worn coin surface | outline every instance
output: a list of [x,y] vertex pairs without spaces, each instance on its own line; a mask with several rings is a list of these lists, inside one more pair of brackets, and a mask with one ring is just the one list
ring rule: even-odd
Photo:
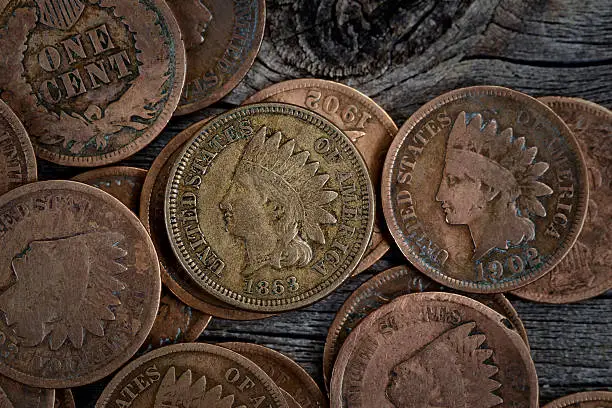
[[33,148],[28,135],[25,129],[13,111],[0,99],[0,195],[1,195],[17,187],[37,180],[37,166]]
[[165,190],[172,165],[178,156],[183,145],[195,135],[209,119],[193,125],[176,136],[171,140],[157,157],[147,175],[142,191],[140,203],[140,218],[144,226],[150,233],[159,257],[163,283],[182,301],[193,308],[205,313],[221,318],[235,320],[249,320],[266,318],[273,315],[240,310],[219,300],[206,292],[194,282],[178,261],[171,248],[166,230],[164,214]]
[[0,331],[6,340],[3,345],[7,356],[0,361],[0,373],[32,386],[51,388],[66,388],[93,382],[115,371],[136,352],[151,329],[158,308],[161,285],[158,260],[151,240],[136,216],[115,198],[96,188],[72,181],[49,181],[30,184],[13,190],[0,198],[0,264],[1,275],[0,308],[4,317],[0,322]]
[[130,167],[116,166],[118,167],[110,167],[92,170],[78,175],[71,180],[95,186],[116,198],[136,214],[138,213],[140,201],[140,196],[143,184],[147,174],[146,170]]
[[53,408],[55,397],[57,394],[56,390],[50,389],[36,388],[20,383],[0,374],[0,387],[13,408]]
[[[413,293],[436,291],[448,291],[449,289],[426,277],[409,266],[397,266],[379,273],[356,289],[337,312],[336,316],[329,329],[324,349],[323,360],[323,373],[326,386],[329,385],[334,364],[342,345],[348,336],[361,321],[378,308],[389,303],[400,296]],[[517,312],[503,294],[482,295],[473,293],[470,297],[482,303],[506,317],[505,324],[515,330],[529,347],[526,330]]]
[[331,384],[331,407],[369,408],[374,407],[456,407],[489,408],[500,406],[538,408],[538,383],[535,368],[527,347],[518,334],[501,323],[504,317],[473,299],[450,293],[433,292],[405,295],[373,312],[358,325],[344,343],[335,364]]
[[149,353],[132,362],[120,371],[107,386],[96,404],[97,408],[122,406],[135,408],[164,407],[209,407],[213,408],[244,407],[289,408],[280,390],[262,369],[246,358],[232,351],[218,346],[201,343],[192,343],[169,346]]
[[586,166],[577,142],[567,125],[546,105],[524,94],[501,87],[481,86],[456,90],[437,97],[418,110],[402,127],[393,142],[386,159],[383,174],[382,194],[385,219],[396,242],[410,262],[431,278],[447,286],[464,291],[482,293],[510,291],[542,277],[561,261],[575,242],[584,222],[588,198],[588,188]]
[[593,391],[591,392],[586,392],[574,394],[556,400],[544,406],[543,408],[612,408],[612,392],[602,391]]
[[227,348],[240,354],[252,361],[265,371],[268,376],[282,389],[288,392],[302,408],[323,408],[328,406],[327,400],[322,393],[320,389],[310,375],[299,365],[289,358],[278,352],[263,346],[255,344],[233,342],[235,343],[221,343],[220,346]]
[[281,388],[280,390],[286,402],[287,402],[288,408],[301,408],[301,407],[293,397],[286,391]]
[[185,77],[185,52],[178,24],[166,3],[161,0],[124,1],[120,0],[11,0],[0,13],[0,35],[1,63],[4,73],[0,78],[0,96],[16,113],[26,126],[37,156],[59,164],[75,166],[98,166],[116,162],[133,154],[147,145],[159,134],[171,117],[179,101]]
[[329,294],[351,275],[364,254],[372,232],[374,215],[374,193],[365,163],[356,148],[344,133],[324,118],[303,108],[286,104],[270,103],[244,106],[218,116],[206,124],[193,139],[187,142],[171,172],[166,191],[165,215],[167,229],[174,252],[185,269],[204,290],[225,302],[249,310],[268,312],[280,312],[306,306]]
[[73,395],[70,389],[59,389],[55,391],[55,401],[53,407],[56,408],[75,408],[75,403]]
[[580,145],[587,164],[590,190],[587,217],[583,228],[576,242],[568,254],[549,274],[538,280],[513,292],[515,295],[531,300],[550,303],[566,303],[580,301],[594,297],[612,288],[612,249],[609,244],[612,240],[612,228],[609,222],[612,217],[612,153],[612,112],[604,107],[581,99],[561,97],[546,97],[540,99],[557,113],[571,129]]
[[[390,145],[398,130],[396,125],[386,112],[370,98],[355,89],[336,82],[318,79],[297,79],[279,83],[266,88],[247,99],[244,103],[248,104],[262,102],[279,102],[288,103],[309,109],[321,115],[330,121],[345,133],[357,147],[366,162],[374,187],[378,192],[384,159]],[[380,202],[377,202],[377,216],[371,242],[361,262],[355,270],[355,274],[362,272],[372,265],[384,255],[389,248],[390,244]]]
[[219,100],[237,86],[250,68],[257,55],[264,35],[265,15],[265,0],[167,0],[180,25],[187,52],[187,77],[176,115],[187,114],[206,107]]

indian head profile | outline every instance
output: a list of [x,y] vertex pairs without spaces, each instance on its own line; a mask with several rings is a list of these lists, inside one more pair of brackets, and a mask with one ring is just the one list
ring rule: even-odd
[[514,138],[512,127],[498,133],[498,125],[494,119],[485,124],[480,114],[473,115],[470,121],[464,111],[457,116],[449,136],[442,179],[435,199],[441,203],[446,216],[446,222],[453,225],[468,225],[474,246],[473,260],[477,260],[495,248],[508,249],[509,245],[517,245],[535,238],[535,223],[528,217],[533,214],[542,217],[546,216],[546,211],[539,198],[553,193],[549,186],[536,180],[548,170],[549,166],[546,162],[534,162],[538,151],[537,147],[525,147],[525,137]]
[[325,235],[320,225],[337,223],[336,217],[322,207],[338,198],[338,192],[323,189],[329,179],[329,175],[319,173],[319,162],[314,161],[308,162],[310,155],[308,151],[294,152],[296,140],[292,139],[281,144],[282,136],[281,132],[275,132],[270,138],[266,137],[267,128],[262,127],[248,143],[238,164],[227,191],[220,204],[227,232],[243,241],[246,252],[246,265],[242,272],[243,276],[249,276],[265,266],[269,266],[275,269],[287,268],[293,266],[304,267],[312,260],[313,252],[312,243],[325,244]]
[[195,48],[204,42],[206,32],[213,18],[211,11],[207,8],[201,0],[181,0],[179,1],[170,1],[169,4],[176,16],[180,26],[184,39],[185,47],[187,51]]

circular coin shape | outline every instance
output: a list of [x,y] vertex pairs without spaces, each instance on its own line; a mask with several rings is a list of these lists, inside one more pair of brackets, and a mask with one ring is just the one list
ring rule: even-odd
[[0,195],[1,195],[17,187],[37,180],[37,166],[33,148],[28,135],[25,129],[13,111],[0,99]]
[[55,391],[55,401],[53,407],[56,408],[75,408],[75,403],[73,395],[70,389],[59,389]]
[[585,219],[588,194],[586,166],[576,140],[567,126],[549,107],[526,95],[506,88],[490,86],[480,86],[452,91],[431,101],[418,110],[401,128],[389,151],[384,166],[382,192],[385,219],[398,246],[411,263],[431,278],[447,286],[467,292],[484,293],[508,291],[532,282],[549,272],[568,252],[576,240]]
[[281,388],[280,390],[286,402],[287,402],[288,408],[301,408],[301,407],[290,394]]
[[203,403],[205,407],[215,408],[240,406],[249,407],[289,408],[280,390],[264,372],[252,362],[237,353],[221,347],[202,343],[193,343],[168,346],[149,353],[132,362],[121,370],[107,386],[96,404],[96,408],[124,406],[135,408],[194,406],[189,404],[194,400]]
[[19,187],[0,198],[0,239],[4,244],[0,249],[1,282],[0,308],[5,318],[0,321],[0,331],[6,339],[3,346],[7,355],[0,363],[0,373],[29,385],[50,388],[65,388],[91,383],[113,372],[129,359],[138,349],[151,329],[158,308],[161,284],[158,259],[148,234],[135,215],[115,198],[93,187],[72,181],[47,181]]
[[[56,390],[50,389],[36,388],[20,383],[0,374],[0,388],[3,392],[13,408],[53,408],[55,397],[57,394]],[[0,402],[0,407],[4,407]]]
[[[323,360],[323,373],[326,386],[329,386],[334,364],[341,348],[346,339],[358,324],[371,313],[384,305],[389,303],[400,296],[413,293],[437,291],[448,291],[448,289],[408,266],[398,266],[386,270],[374,276],[355,290],[338,311],[329,329],[324,349]],[[500,294],[485,295],[473,294],[469,296],[489,307],[507,318],[506,325],[514,329],[529,347],[527,332],[517,312],[504,295]]]
[[98,166],[119,161],[142,149],[159,134],[171,117],[179,101],[185,77],[185,52],[178,24],[166,3],[161,0],[124,1],[120,0],[11,0],[0,13],[0,47],[7,63],[0,81],[0,95],[26,125],[38,157],[63,165],[76,166]]
[[210,0],[168,0],[168,3],[175,14],[180,25],[187,52],[187,75],[185,85],[176,114],[184,115],[206,107],[219,100],[235,88],[249,70],[257,55],[264,35],[265,17],[265,0],[242,0],[238,1]]
[[266,318],[273,315],[260,313],[244,311],[227,304],[210,295],[194,282],[181,265],[172,250],[166,230],[164,214],[165,190],[172,166],[178,156],[183,145],[195,135],[209,119],[193,125],[173,138],[156,158],[148,172],[142,191],[140,203],[140,218],[143,224],[150,234],[159,256],[163,283],[181,300],[186,304],[202,312],[221,318],[233,320],[249,320]]
[[[243,103],[248,104],[262,102],[282,102],[304,107],[321,115],[330,121],[345,133],[356,146],[366,162],[373,185],[378,189],[380,185],[380,180],[384,159],[390,145],[398,130],[396,125],[386,112],[370,98],[355,89],[339,83],[318,79],[297,79],[283,82],[270,86],[252,96]],[[364,257],[356,269],[354,275],[362,272],[379,260],[387,251],[390,246],[382,213],[382,206],[377,204],[377,216],[371,241]]]
[[612,408],[612,392],[602,391],[593,391],[591,392],[586,392],[569,395],[554,401],[544,406],[543,408]]
[[464,406],[474,408],[491,408],[499,405],[538,408],[538,384],[535,368],[527,347],[518,334],[502,324],[503,316],[474,300],[456,294],[434,292],[405,295],[373,312],[357,326],[344,343],[334,367],[331,385],[331,408]]
[[609,264],[612,259],[612,250],[609,244],[612,240],[612,228],[608,222],[612,217],[612,208],[609,203],[612,199],[612,112],[604,107],[581,99],[561,97],[547,97],[538,99],[555,111],[570,128],[578,141],[586,161],[589,179],[589,200],[587,218],[578,239],[566,257],[548,274],[542,278],[513,292],[517,296],[534,301],[552,303],[570,303],[588,299],[603,293],[612,287],[612,269]]
[[281,312],[309,305],[329,294],[351,275],[364,253],[372,233],[374,213],[374,196],[366,165],[352,142],[335,126],[315,113],[291,105],[270,103],[244,106],[218,116],[205,125],[195,137],[187,143],[173,167],[168,182],[165,207],[166,225],[173,249],[184,268],[204,290],[225,302],[244,309],[266,312]]
[[240,354],[252,361],[265,371],[268,376],[282,389],[288,392],[302,408],[323,408],[328,406],[327,400],[313,379],[301,366],[289,358],[278,352],[266,347],[257,344],[232,342],[233,343],[221,343],[220,346],[227,348]]

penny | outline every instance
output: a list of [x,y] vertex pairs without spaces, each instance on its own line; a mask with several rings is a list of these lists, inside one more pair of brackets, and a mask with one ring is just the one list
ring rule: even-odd
[[185,52],[178,24],[166,3],[161,0],[130,2],[119,0],[10,0],[0,13],[0,46],[4,73],[0,79],[0,97],[11,107],[26,126],[37,156],[61,165],[91,167],[117,162],[139,151],[152,141],[164,128],[178,104],[185,77]]
[[612,392],[604,391],[593,391],[591,392],[586,392],[569,395],[554,401],[544,406],[543,408],[612,408]]
[[460,407],[489,408],[499,406],[537,408],[538,404],[538,383],[535,368],[527,347],[518,334],[501,323],[504,317],[491,309],[472,299],[449,293],[432,292],[405,295],[371,313],[354,330],[343,345],[335,364],[331,384],[331,407],[397,407]]
[[180,25],[187,52],[187,77],[176,115],[184,115],[206,107],[219,100],[235,88],[249,70],[257,55],[264,35],[265,15],[265,0],[236,0],[232,1],[216,0],[168,0],[169,4],[176,16]]
[[571,129],[579,143],[587,165],[590,189],[587,216],[584,226],[576,242],[568,254],[549,274],[538,280],[513,292],[513,294],[529,300],[551,303],[568,303],[589,299],[605,292],[612,287],[612,270],[610,266],[612,251],[609,244],[612,239],[612,229],[608,222],[612,217],[612,208],[609,204],[612,199],[612,112],[604,107],[581,99],[560,97],[539,98],[557,113]]
[[[279,102],[288,103],[306,108],[323,116],[347,134],[362,155],[368,167],[370,176],[375,187],[379,189],[383,162],[389,147],[398,130],[396,125],[386,112],[375,102],[365,95],[355,89],[339,83],[318,79],[297,79],[279,83],[266,88],[247,99],[244,103],[248,104],[262,102]],[[377,201],[377,216],[371,242],[363,259],[356,269],[354,275],[361,273],[376,262],[386,253],[390,246],[382,213],[382,206]]]
[[4,391],[0,388],[0,408],[14,408],[13,405],[6,395]]
[[194,138],[187,143],[173,167],[168,182],[165,207],[166,225],[173,249],[182,265],[196,283],[209,293],[225,302],[244,309],[263,312],[281,312],[309,305],[329,294],[351,275],[364,254],[372,232],[374,215],[374,196],[366,165],[355,147],[344,133],[321,116],[293,105],[269,103],[244,106],[218,116],[207,123]]
[[22,186],[0,197],[0,267],[4,272],[0,278],[0,309],[5,317],[0,322],[0,329],[8,356],[0,361],[0,373],[31,386],[50,388],[67,388],[91,383],[108,375],[120,367],[137,351],[151,329],[158,308],[160,293],[159,263],[151,240],[136,216],[115,198],[96,188],[72,181],[47,181]]
[[467,292],[486,293],[509,291],[525,285],[545,275],[560,262],[574,244],[585,219],[588,194],[586,166],[575,137],[559,117],[544,104],[522,93],[501,87],[479,86],[456,90],[440,96],[423,106],[402,126],[387,155],[383,172],[382,194],[385,219],[396,242],[407,259],[422,272],[444,285]]
[[[323,360],[323,373],[326,386],[329,386],[334,364],[342,345],[349,335],[360,322],[375,310],[401,296],[413,293],[436,291],[449,291],[445,287],[430,279],[408,266],[398,266],[383,271],[367,281],[354,291],[338,311],[334,320],[330,326],[324,349]],[[469,296],[480,302],[506,317],[506,325],[515,330],[529,347],[527,332],[518,314],[510,302],[501,294],[484,295],[474,294]]]
[[55,399],[54,408],[75,408],[75,402],[72,393],[70,389],[59,389],[55,391]]
[[149,353],[135,360],[121,370],[107,386],[96,404],[96,408],[111,407],[127,407],[138,408],[161,407],[246,407],[289,408],[279,389],[263,370],[241,355],[222,347],[201,343],[192,343],[169,346]]
[[283,396],[286,402],[287,402],[288,408],[301,408],[301,407],[289,393],[282,389],[280,389],[281,393]]
[[15,408],[53,408],[55,399],[56,391],[52,389],[37,388],[22,384],[7,377],[0,374],[0,389],[4,391],[5,403],[7,399],[10,404],[9,406]]
[[140,218],[144,226],[150,233],[159,257],[163,282],[175,296],[191,307],[205,313],[221,318],[235,320],[249,320],[266,318],[273,315],[267,314],[243,311],[226,304],[207,293],[194,283],[191,278],[183,268],[172,251],[166,230],[164,213],[165,193],[168,178],[174,162],[184,144],[194,136],[204,125],[209,119],[193,125],[176,136],[171,140],[157,157],[148,173],[142,190],[140,212]]
[[302,408],[322,408],[328,406],[327,400],[313,379],[303,368],[291,359],[276,351],[260,345],[248,343],[234,343],[221,343],[220,346],[227,348],[240,354],[252,361],[265,371],[268,376],[282,389],[288,392]]

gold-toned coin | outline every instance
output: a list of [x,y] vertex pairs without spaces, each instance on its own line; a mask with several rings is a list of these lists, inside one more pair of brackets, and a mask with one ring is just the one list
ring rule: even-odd
[[193,139],[187,143],[172,170],[167,186],[165,212],[167,229],[175,254],[192,279],[209,293],[227,303],[249,310],[268,312],[279,312],[306,306],[329,294],[351,275],[364,254],[372,233],[374,214],[374,194],[365,163],[354,145],[343,132],[319,115],[292,105],[271,103],[244,106],[218,116],[205,125]]
[[569,395],[551,402],[542,408],[612,408],[612,392],[606,391],[592,391],[590,392],[586,392]]

